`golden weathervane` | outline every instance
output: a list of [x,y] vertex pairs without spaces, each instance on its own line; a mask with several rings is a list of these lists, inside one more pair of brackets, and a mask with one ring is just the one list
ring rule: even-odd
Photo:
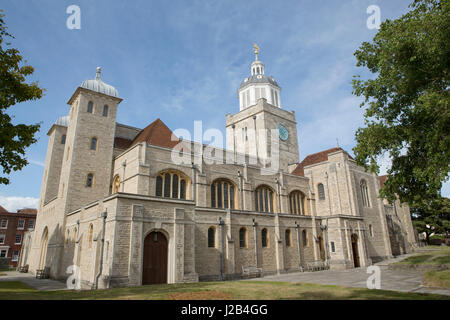
[[254,43],[254,51],[256,59],[257,60],[258,60],[258,56],[259,50],[260,49],[256,43]]

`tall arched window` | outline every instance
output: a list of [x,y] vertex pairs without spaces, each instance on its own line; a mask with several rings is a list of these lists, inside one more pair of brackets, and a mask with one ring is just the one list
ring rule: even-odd
[[108,115],[108,109],[109,109],[108,105],[104,105],[103,110],[102,116],[103,115],[105,117],[109,116]]
[[91,224],[89,225],[88,236],[88,240],[89,248],[93,247],[92,246],[93,238],[93,225]]
[[94,181],[94,175],[91,173],[90,172],[87,176],[86,185],[86,187],[92,187],[94,182],[93,179]]
[[120,190],[120,186],[121,182],[120,177],[119,175],[116,175],[113,180],[112,193],[114,194],[119,192]]
[[215,247],[215,228],[213,227],[209,227],[208,230],[208,247],[213,248]]
[[97,138],[93,137],[91,140],[91,142],[90,149],[93,150],[97,150]]
[[254,195],[255,207],[255,211],[260,212],[268,212],[273,213],[274,211],[274,193],[270,187],[266,186],[260,186],[255,190]]
[[292,191],[289,196],[290,206],[290,212],[291,214],[302,215],[306,215],[305,206],[305,195],[301,192],[297,190],[296,191]]
[[291,238],[291,233],[290,229],[286,229],[285,232],[285,241],[286,247],[291,247],[292,243]]
[[187,178],[182,174],[178,172],[174,171],[167,171],[161,173],[156,176],[156,196],[168,198],[181,199],[186,199],[186,186]]
[[247,246],[247,229],[245,227],[241,227],[239,231],[239,244],[240,248],[246,248]]
[[229,181],[224,179],[220,179],[214,181],[211,186],[211,207],[216,208],[228,208],[235,209],[235,186]]
[[361,180],[360,184],[360,188],[362,197],[363,206],[367,207],[371,207],[370,206],[368,191],[367,183],[365,180]]
[[319,183],[317,189],[318,187],[318,194],[319,200],[325,200],[325,194],[324,185],[321,183]]
[[261,232],[262,243],[262,247],[267,247],[268,245],[268,230],[265,228],[263,228]]
[[65,144],[66,140],[66,136],[64,133],[61,137],[61,144]]
[[309,239],[308,234],[306,230],[303,230],[302,233],[302,238],[303,246],[305,247],[309,246]]
[[88,102],[87,111],[89,113],[93,113],[93,102],[91,101]]

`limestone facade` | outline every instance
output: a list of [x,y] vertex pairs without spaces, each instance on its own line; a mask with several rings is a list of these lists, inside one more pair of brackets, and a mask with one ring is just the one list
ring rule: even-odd
[[[300,163],[295,113],[270,104],[263,98],[234,115],[226,115],[227,150],[214,149],[212,153],[206,151],[207,146],[189,141],[173,141],[170,130],[158,119],[143,130],[117,123],[116,116],[121,98],[104,90],[98,73],[98,84],[78,87],[68,102],[70,108],[69,115],[49,130],[49,140],[36,227],[30,240],[28,261],[30,273],[48,266],[52,278],[67,279],[69,266],[79,266],[82,288],[141,285],[146,276],[153,277],[147,266],[164,256],[160,273],[164,282],[172,283],[241,278],[244,268],[259,267],[265,275],[305,270],[309,263],[320,261],[327,268],[344,268],[363,267],[398,253],[410,252],[416,246],[407,205],[396,207],[395,222],[405,235],[400,239],[390,236],[392,216],[389,205],[378,198],[380,183],[378,176],[365,172],[342,148],[333,148],[307,157]],[[259,150],[250,140],[243,150],[236,147],[236,140],[244,128],[275,129],[280,122],[289,132],[287,139],[279,141],[280,166],[270,174],[261,172],[261,165],[251,159]],[[158,242],[157,237],[166,238],[167,246],[162,254],[146,247],[151,241]],[[183,146],[181,154],[190,160],[178,165],[173,159],[174,144]],[[232,159],[218,164],[217,159]],[[273,147],[267,142],[268,155]],[[251,90],[251,82],[245,88]]]

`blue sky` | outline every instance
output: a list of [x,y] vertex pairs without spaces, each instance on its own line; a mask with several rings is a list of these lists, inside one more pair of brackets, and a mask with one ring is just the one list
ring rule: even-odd
[[[300,155],[301,160],[308,154],[336,146],[336,141],[351,154],[355,145],[354,132],[363,122],[363,112],[359,107],[360,99],[352,95],[351,80],[354,74],[368,75],[363,69],[356,68],[353,53],[363,41],[370,41],[377,31],[366,28],[367,6],[375,4],[381,8],[381,20],[397,18],[408,10],[408,0],[363,0],[225,1],[221,0],[187,1],[106,1],[46,0],[32,1],[3,0],[1,7],[5,12],[9,32],[14,35],[13,45],[36,70],[30,80],[37,80],[46,91],[45,96],[38,101],[22,103],[9,109],[15,123],[42,123],[38,142],[27,150],[29,165],[21,171],[10,175],[11,185],[0,185],[0,204],[11,211],[20,207],[36,205],[39,196],[47,145],[47,131],[58,117],[69,113],[68,99],[83,80],[94,78],[97,65],[102,67],[102,79],[117,88],[124,101],[119,105],[118,122],[142,128],[160,117],[171,129],[184,128],[192,131],[194,120],[203,120],[203,130],[213,127],[225,131],[225,114],[239,111],[237,93],[240,82],[250,73],[249,66],[253,59],[252,45],[256,42],[261,49],[259,57],[265,64],[266,74],[274,76],[282,88],[281,99],[283,109],[295,110],[298,124]],[[81,8],[81,30],[70,30],[66,27],[67,7],[74,4]],[[450,196],[450,187],[448,182],[443,189],[443,195]]]

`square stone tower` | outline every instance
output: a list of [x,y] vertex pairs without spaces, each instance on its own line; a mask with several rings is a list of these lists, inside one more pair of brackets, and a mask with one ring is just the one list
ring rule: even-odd
[[[258,60],[258,53],[259,49],[255,44],[255,60],[251,65],[251,76],[244,79],[238,91],[240,111],[233,115],[227,115],[226,120],[227,149],[246,154],[258,159],[258,165],[267,166],[277,171],[281,169],[285,172],[290,172],[290,166],[299,163],[299,149],[295,115],[294,111],[290,112],[281,109],[280,96],[281,89],[273,77],[265,76],[264,64]],[[278,165],[274,165],[274,161],[278,161]],[[279,137],[274,136],[277,132]]]

